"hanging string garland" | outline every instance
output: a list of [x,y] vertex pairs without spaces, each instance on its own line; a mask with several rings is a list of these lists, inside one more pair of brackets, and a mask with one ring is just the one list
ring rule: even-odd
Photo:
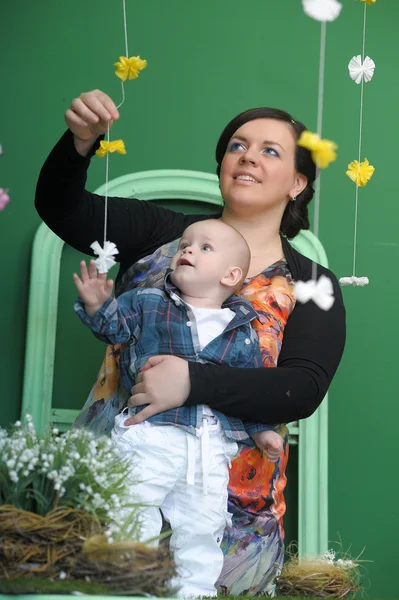
[[[8,194],[8,190],[1,188],[0,189],[0,211],[2,211],[8,203],[10,200],[10,198]],[[0,158],[3,154],[3,149],[1,143],[0,146]]]
[[[317,133],[304,131],[298,141],[298,145],[306,148],[311,152],[312,158],[316,166],[317,175],[315,186],[314,213],[314,235],[319,238],[320,202],[321,181],[320,174],[320,169],[327,168],[330,163],[336,160],[336,153],[337,145],[333,142],[322,138],[324,95],[325,60],[326,44],[326,24],[336,19],[340,14],[342,7],[341,3],[336,0],[302,0],[304,11],[310,17],[321,23],[318,94],[317,117]],[[298,302],[305,303],[311,300],[323,310],[329,310],[334,302],[333,286],[330,278],[324,275],[317,279],[317,263],[312,261],[312,278],[306,282],[298,281],[295,286],[295,294]]]
[[351,161],[345,174],[355,183],[355,215],[354,230],[353,253],[353,274],[349,277],[341,277],[339,281],[342,286],[366,286],[369,282],[368,277],[356,277],[356,270],[357,246],[358,220],[358,210],[359,188],[365,186],[374,174],[375,169],[366,158],[361,162],[363,131],[364,86],[364,84],[370,82],[374,75],[375,63],[369,56],[365,56],[366,27],[367,17],[367,5],[375,4],[377,0],[359,0],[364,3],[363,28],[362,54],[353,57],[348,64],[349,75],[354,82],[361,86],[360,91],[360,107],[358,155],[358,160]]
[[[302,0],[304,11],[309,17],[321,22],[317,124],[317,133],[304,131],[297,144],[310,150],[318,172],[336,160],[337,145],[333,142],[322,138],[326,35],[326,23],[335,20],[341,12],[342,4],[336,0]],[[363,50],[362,55],[354,56],[348,66],[350,77],[361,86],[359,148],[359,158],[348,165],[347,174],[356,185],[355,204],[355,223],[353,273],[352,277],[342,277],[340,281],[341,285],[367,285],[368,277],[355,277],[358,204],[358,188],[365,186],[372,176],[375,169],[367,160],[361,161],[363,114],[363,86],[373,78],[375,66],[374,61],[365,55],[366,13],[367,5],[375,4],[377,0],[359,0],[364,3]],[[115,244],[107,240],[107,213],[108,201],[109,153],[127,154],[123,140],[110,141],[108,125],[107,139],[101,141],[97,156],[106,158],[105,196],[105,206],[103,248],[97,240],[91,244],[94,254],[98,256],[95,262],[99,273],[106,273],[116,262],[113,257],[119,252]],[[312,279],[306,282],[298,281],[295,288],[297,300],[303,303],[313,300],[322,310],[329,310],[334,302],[333,288],[331,280],[323,274],[317,281],[317,263],[313,260],[312,271]],[[122,102],[117,106],[118,110],[125,101],[124,83],[128,80],[136,79],[147,65],[147,61],[137,56],[129,57],[127,29],[126,0],[122,0],[126,56],[120,56],[118,62],[114,63],[116,76],[121,79],[122,91]],[[314,234],[318,238],[319,228],[320,200],[320,171],[315,184]]]
[[[97,241],[93,242],[90,246],[96,256],[95,263],[99,273],[107,273],[112,266],[116,264],[114,257],[119,253],[115,244],[107,240],[108,189],[109,175],[109,154],[114,153],[126,155],[126,148],[122,139],[110,141],[110,129],[108,124],[106,139],[100,142],[100,146],[96,152],[96,155],[101,158],[105,157],[106,161],[104,204],[104,223],[103,246]],[[120,103],[116,108],[118,109],[125,103],[125,94],[124,83],[128,80],[136,79],[139,75],[141,71],[147,67],[147,61],[142,59],[138,56],[129,57],[127,26],[127,21],[126,0],[122,0],[122,5],[124,26],[125,56],[120,56],[118,62],[113,63],[116,68],[115,75],[121,80],[122,94],[122,99]]]

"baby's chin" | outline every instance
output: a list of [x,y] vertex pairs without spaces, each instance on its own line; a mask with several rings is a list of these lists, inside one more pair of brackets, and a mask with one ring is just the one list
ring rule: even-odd
[[191,296],[197,296],[200,292],[201,287],[197,281],[193,281],[189,273],[185,273],[178,270],[171,272],[170,279],[174,286],[179,290],[180,294]]
[[171,273],[169,278],[173,285],[180,289],[181,289],[182,284],[184,287],[185,278],[183,273],[182,275],[181,271],[179,274],[179,271],[173,270]]

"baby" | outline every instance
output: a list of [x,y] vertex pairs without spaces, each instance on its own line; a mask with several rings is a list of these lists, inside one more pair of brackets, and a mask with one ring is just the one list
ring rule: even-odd
[[[120,358],[121,377],[129,394],[140,369],[151,355],[172,354],[187,360],[241,367],[262,367],[258,338],[250,322],[258,316],[251,304],[244,299],[234,295],[242,286],[250,265],[250,251],[244,238],[234,229],[220,220],[211,219],[192,224],[184,231],[177,251],[166,274],[163,288],[136,288],[115,299],[111,297],[113,282],[98,273],[92,260],[89,269],[81,262],[81,279],[74,273],[74,280],[80,296],[75,305],[77,314],[99,339],[109,344],[127,344]],[[180,588],[179,597],[217,596],[215,585],[223,565],[223,554],[220,547],[225,527],[231,521],[227,506],[229,463],[238,451],[238,443],[260,447],[272,461],[276,461],[282,449],[282,437],[270,426],[244,421],[209,409],[205,398],[202,406],[184,406],[155,415],[142,423],[130,426],[125,425],[126,419],[145,407],[126,409],[116,417],[112,438],[122,457],[131,461],[131,495],[149,507],[143,508],[141,537],[143,541],[159,537],[163,516],[170,524],[172,532],[170,543],[180,578],[173,583]]]

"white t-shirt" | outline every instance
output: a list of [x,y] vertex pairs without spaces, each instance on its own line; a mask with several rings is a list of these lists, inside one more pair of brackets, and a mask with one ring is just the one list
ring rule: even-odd
[[[189,305],[195,317],[200,345],[201,350],[214,339],[223,332],[232,319],[235,317],[235,312],[228,308],[200,308]],[[204,405],[203,408],[206,415],[212,416],[213,414],[211,410],[208,406]]]

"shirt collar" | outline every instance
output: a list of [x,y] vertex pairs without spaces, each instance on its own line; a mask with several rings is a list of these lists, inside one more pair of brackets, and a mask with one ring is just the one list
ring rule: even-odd
[[[222,308],[228,308],[236,313],[236,317],[246,321],[250,321],[254,319],[259,319],[259,315],[251,303],[247,300],[239,296],[231,296],[223,303]],[[168,268],[164,278],[164,285],[166,293],[170,296],[171,299],[177,306],[186,304],[180,295],[180,291],[173,283],[170,276],[174,269]]]

